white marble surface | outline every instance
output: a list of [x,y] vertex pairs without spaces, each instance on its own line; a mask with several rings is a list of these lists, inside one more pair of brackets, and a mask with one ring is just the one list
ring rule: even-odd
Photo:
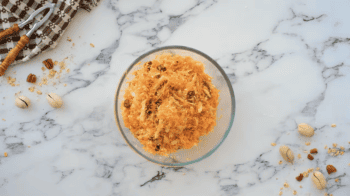
[[[348,196],[350,192],[350,143],[349,127],[350,123],[350,2],[345,0],[330,1],[320,0],[234,0],[105,0],[90,13],[79,12],[56,49],[40,56],[25,64],[13,66],[6,75],[15,77],[20,86],[11,87],[3,76],[0,80],[0,120],[0,138],[0,196],[7,196],[118,195],[263,195],[278,195],[283,183],[288,182],[291,188],[282,190],[283,196],[292,195],[294,189],[301,195],[323,195],[330,192],[335,196]],[[126,145],[115,125],[113,110],[113,99],[120,77],[133,60],[146,51],[165,45],[184,45],[203,51],[216,60],[225,70],[232,82],[236,97],[237,108],[235,120],[231,132],[225,142],[213,155],[199,163],[177,169],[160,167],[141,158]],[[25,80],[28,73],[34,73],[41,77],[41,61],[49,57],[61,61],[68,56],[67,65],[71,72],[62,76],[60,84],[37,87],[44,93],[55,92],[63,97],[65,104],[64,109],[54,110],[48,105],[44,95],[28,92],[29,85]],[[313,186],[309,176],[299,183],[295,179],[296,175],[308,169],[320,167],[328,182],[327,190],[319,191]],[[300,152],[302,159],[297,159],[294,165],[277,163],[281,160],[277,146],[288,144],[297,156]],[[15,93],[20,92],[32,100],[34,106],[29,110],[21,110],[14,105]],[[302,122],[308,123],[316,128],[315,136],[309,139],[299,136],[295,127]],[[336,157],[330,156],[323,147],[333,143],[345,147],[345,155]],[[303,151],[318,147],[319,152],[313,161],[308,160]],[[325,170],[326,164],[333,164],[339,171],[328,176]],[[69,35],[73,42],[65,41]],[[271,146],[272,141],[276,143],[276,147]],[[2,155],[8,151],[8,158]],[[312,142],[309,147],[304,142]],[[337,128],[330,127],[333,122]]]

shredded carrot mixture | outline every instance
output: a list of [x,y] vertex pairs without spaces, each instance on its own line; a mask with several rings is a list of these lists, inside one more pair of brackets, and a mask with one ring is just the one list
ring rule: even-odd
[[216,123],[216,112],[218,104],[219,90],[214,87],[211,82],[211,77],[205,73],[203,63],[196,61],[188,56],[184,56],[167,54],[163,54],[150,61],[145,63],[142,68],[134,72],[135,78],[128,83],[129,85],[124,94],[124,101],[121,108],[125,125],[144,146],[145,150],[153,154],[166,155],[175,152],[179,149],[189,149],[199,143],[199,137],[207,134],[212,131]]

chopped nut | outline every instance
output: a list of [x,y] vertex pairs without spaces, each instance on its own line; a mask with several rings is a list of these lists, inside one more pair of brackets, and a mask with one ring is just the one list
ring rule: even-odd
[[343,155],[344,155],[344,151],[341,151],[340,154]]
[[43,72],[44,71],[47,69],[44,67],[41,68]]
[[54,64],[52,60],[53,59],[45,59],[47,60],[43,61],[43,63],[46,67],[48,69],[52,69]]
[[313,149],[311,149],[310,152],[311,153],[313,154],[318,153],[317,149],[315,148]]
[[73,40],[68,37],[67,40],[67,41],[71,42]]
[[333,147],[337,147],[337,144],[335,143],[333,143]]
[[337,152],[337,149],[331,149],[331,153],[332,151],[333,153]]
[[335,182],[338,182],[339,181],[338,177],[336,180],[335,178]]
[[286,183],[284,183],[284,187],[287,188],[289,187],[289,185],[286,181]]
[[346,149],[342,146],[340,146],[341,151],[342,150],[344,150]]
[[306,142],[305,145],[309,146],[310,144],[310,142]]
[[37,94],[42,95],[42,92],[38,90],[37,93]]
[[301,154],[298,154],[298,159],[301,159]]
[[284,192],[280,191],[279,194],[281,196],[283,193]]
[[276,146],[276,143],[271,143],[271,146]]
[[52,70],[50,70],[49,75],[48,77],[51,78],[53,78],[57,72],[58,71]]
[[124,102],[124,107],[126,108],[130,108],[132,103],[131,102],[129,99],[126,99]]
[[308,173],[311,173],[313,170],[313,168],[309,168],[311,169],[308,169]]
[[331,124],[331,127],[335,128],[336,126],[336,124]]
[[27,89],[31,92],[34,92],[34,88],[36,87],[31,87]]
[[91,48],[92,47],[95,47],[94,44],[90,43]]
[[328,148],[326,144],[324,148],[325,149],[327,149]]
[[8,155],[8,153],[6,152],[4,152],[4,156],[7,157]]
[[309,160],[313,160],[315,158],[310,154],[309,153],[307,157]]
[[27,82],[31,83],[35,83],[37,78],[36,79],[36,75],[32,74],[29,74],[27,78]]
[[338,156],[340,151],[337,151],[334,155],[334,156]]
[[297,191],[295,189],[293,192],[293,195],[296,195],[297,193]]
[[298,181],[302,181],[303,177],[304,177],[302,173],[300,173],[300,175],[296,177],[297,182]]
[[335,172],[338,170],[332,165],[327,165],[326,169],[327,169],[328,174],[330,174]]
[[309,173],[307,172],[303,172],[303,176],[306,177],[310,176],[309,175]]

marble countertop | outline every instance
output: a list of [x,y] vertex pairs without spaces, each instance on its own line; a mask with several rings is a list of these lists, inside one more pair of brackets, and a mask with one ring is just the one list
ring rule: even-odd
[[[336,196],[348,196],[350,192],[350,135],[349,131],[350,119],[350,1],[302,0],[260,0],[104,0],[90,13],[81,10],[72,22],[57,48],[41,55],[26,63],[13,66],[0,81],[0,196],[29,196],[96,195],[100,196],[135,195],[223,195],[279,195],[281,190],[284,196],[293,195],[294,190],[301,196],[332,194]],[[169,45],[182,45],[198,49],[209,55],[221,65],[231,80],[236,96],[236,116],[230,135],[215,153],[201,162],[181,168],[167,168],[150,163],[136,154],[126,145],[115,123],[113,107],[114,94],[120,78],[132,61],[140,55],[152,49]],[[33,85],[26,82],[26,76],[30,73],[36,74],[40,80],[45,72],[41,70],[43,60],[48,58],[65,63],[70,72],[63,71],[60,79],[50,80],[49,85],[34,86],[44,94],[40,95],[27,89]],[[318,168],[325,176],[328,183],[326,190],[317,190],[313,185],[310,176],[297,183],[295,177],[311,168]],[[288,145],[295,153],[295,164],[279,163],[282,158],[278,151],[280,145]],[[50,107],[45,98],[45,93],[58,93],[64,99],[64,108],[56,110]],[[296,125],[303,122],[315,127],[315,135],[310,138],[299,136]],[[27,110],[18,109],[14,103],[16,95],[23,95],[32,99],[32,107]],[[324,149],[325,145],[331,147],[336,142],[338,150],[343,146],[343,155],[333,156]],[[311,162],[305,152],[315,147],[319,151]],[[330,175],[325,171],[328,164],[334,165],[338,171]],[[13,87],[7,83],[7,76],[15,77],[18,85]],[[281,189],[284,183],[288,183],[290,187]]]

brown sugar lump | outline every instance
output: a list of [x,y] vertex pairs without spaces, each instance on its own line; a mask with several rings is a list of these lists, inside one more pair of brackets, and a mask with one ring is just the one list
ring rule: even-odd
[[152,154],[167,155],[181,149],[189,149],[199,143],[199,137],[206,135],[212,131],[216,125],[216,113],[219,101],[219,90],[211,83],[211,77],[204,72],[204,64],[195,60],[191,57],[185,56],[166,54],[162,54],[151,61],[144,63],[139,70],[133,72],[134,78],[128,83],[128,87],[125,90],[124,99],[121,105],[123,119],[125,126],[129,128],[131,132],[143,145],[144,149]]

